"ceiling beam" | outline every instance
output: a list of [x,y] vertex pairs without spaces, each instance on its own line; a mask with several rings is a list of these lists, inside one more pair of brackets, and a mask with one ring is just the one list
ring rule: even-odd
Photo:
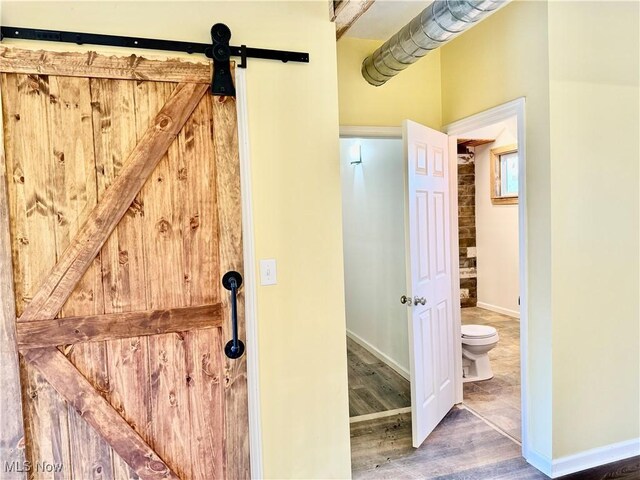
[[332,20],[336,22],[336,38],[340,39],[362,14],[364,14],[373,4],[375,0],[339,0],[333,2],[333,15],[330,11],[330,16],[336,17]]

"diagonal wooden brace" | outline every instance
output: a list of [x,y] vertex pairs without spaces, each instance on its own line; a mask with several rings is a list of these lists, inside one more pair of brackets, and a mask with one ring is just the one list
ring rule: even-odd
[[[123,216],[150,175],[162,158],[208,89],[208,85],[202,84],[180,83],[177,87],[129,156],[121,172],[91,213],[87,221],[70,244],[25,309],[18,322],[53,319],[62,308],[67,299]],[[53,347],[38,349],[32,349],[24,353],[24,358],[42,373],[44,377],[112,447],[141,478],[152,480],[178,477],[142,438],[92,386],[89,382],[62,353]]]
[[32,365],[39,370],[44,377],[54,388],[107,442],[120,457],[143,479],[148,480],[171,479],[179,480],[179,478],[148,444],[143,439],[95,389],[90,383],[57,348],[30,349],[23,357]]
[[86,222],[63,253],[58,262],[47,276],[18,320],[20,322],[51,318],[56,316],[110,235],[126,212],[148,178],[162,158],[208,89],[208,85],[183,83],[178,85],[139,142],[133,149],[119,175],[105,193],[104,197],[94,208]]

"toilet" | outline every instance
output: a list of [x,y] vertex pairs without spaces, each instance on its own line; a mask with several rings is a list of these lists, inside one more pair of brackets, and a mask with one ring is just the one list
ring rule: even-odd
[[488,352],[497,345],[499,338],[497,330],[493,327],[484,325],[462,325],[461,329],[462,337],[463,382],[471,382],[491,379],[493,375],[489,359]]

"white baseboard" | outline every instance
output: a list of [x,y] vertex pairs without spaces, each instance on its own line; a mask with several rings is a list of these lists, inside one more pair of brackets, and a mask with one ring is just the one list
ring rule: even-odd
[[523,455],[526,461],[534,467],[549,477],[552,477],[552,462],[550,458],[543,455],[531,449],[527,449],[526,451],[523,451]]
[[478,301],[476,307],[488,310],[505,315],[516,318],[520,319],[520,311],[512,310],[497,306]]
[[640,438],[636,438],[630,440],[604,446],[553,460],[552,465],[552,473],[551,477],[555,478],[613,462],[640,455]]
[[347,329],[346,333],[348,337],[375,356],[406,379],[410,381],[410,376],[409,371],[400,365],[399,364],[377,348],[353,332]]

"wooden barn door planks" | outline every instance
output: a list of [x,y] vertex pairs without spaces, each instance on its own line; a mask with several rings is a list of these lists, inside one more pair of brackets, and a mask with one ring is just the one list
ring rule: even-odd
[[[224,355],[223,346],[230,337],[229,298],[219,279],[228,270],[243,270],[237,125],[234,99],[209,96],[210,66],[206,64],[103,56],[93,53],[57,53],[0,47],[3,140],[0,146],[0,279],[2,362],[8,366],[6,394],[0,395],[0,408],[11,413],[2,417],[0,436],[2,475],[18,478],[126,479],[131,478],[236,479],[249,478],[246,357],[231,361]],[[238,297],[240,336],[244,336],[242,291]]]

